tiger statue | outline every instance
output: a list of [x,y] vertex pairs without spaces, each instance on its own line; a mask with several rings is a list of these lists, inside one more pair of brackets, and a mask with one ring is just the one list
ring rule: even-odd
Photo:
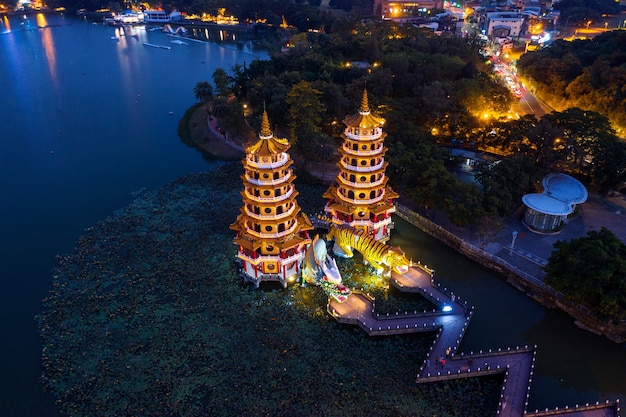
[[407,273],[410,263],[402,250],[398,247],[391,246],[371,238],[365,230],[357,229],[347,225],[337,225],[330,223],[326,240],[334,240],[333,253],[338,256],[350,259],[353,255],[353,249],[361,253],[365,261],[374,267],[379,275],[387,267],[401,274]]

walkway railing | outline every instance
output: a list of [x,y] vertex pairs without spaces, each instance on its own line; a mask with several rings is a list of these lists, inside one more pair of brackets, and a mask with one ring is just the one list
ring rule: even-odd
[[[620,401],[610,402],[608,400],[604,403],[597,402],[594,404],[587,404],[583,406],[576,405],[575,407],[570,407],[566,406],[561,408],[558,407],[552,410],[546,409],[542,411],[537,410],[534,412],[527,412],[524,417],[560,416],[572,413],[579,413],[576,415],[581,415],[582,412],[588,411],[613,409],[613,412],[616,417],[620,417],[621,410]],[[605,414],[598,414],[598,416],[602,416]]]

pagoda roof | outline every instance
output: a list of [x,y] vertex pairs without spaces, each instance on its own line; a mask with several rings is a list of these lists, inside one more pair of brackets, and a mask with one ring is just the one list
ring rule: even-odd
[[365,89],[362,97],[361,106],[358,113],[354,115],[346,116],[343,121],[346,126],[354,128],[363,128],[363,129],[379,127],[383,126],[386,120],[383,118],[372,114],[369,107],[367,95],[367,90]]
[[352,185],[352,183],[344,178],[340,174],[336,178],[336,183],[344,188],[351,189],[355,191],[368,190],[369,191],[385,187],[389,179],[386,175],[382,180],[381,184],[374,186],[371,185],[366,187],[359,185]]
[[[285,161],[282,165],[276,166],[265,166],[261,168],[254,167],[253,165],[250,165],[250,161],[246,158],[241,160],[244,169],[251,171],[264,172],[279,172],[288,168],[293,164],[293,160],[289,158],[289,159]],[[292,174],[292,176],[296,176]]]
[[[240,191],[244,204],[248,203],[262,207],[270,207],[275,206],[278,204],[284,204],[293,201],[300,193],[294,188],[290,196],[286,197],[283,195],[276,197],[273,194],[269,196],[258,196],[258,197],[246,195],[246,191],[244,190]],[[273,190],[273,188],[267,188],[257,187],[261,190],[270,189],[268,190]]]
[[264,109],[262,120],[261,130],[259,134],[259,139],[253,144],[246,146],[246,153],[264,156],[269,156],[279,154],[287,151],[290,147],[287,139],[281,138],[275,138],[270,129],[269,119],[268,118],[267,113]]
[[341,213],[353,215],[365,209],[370,212],[377,215],[394,209],[394,205],[384,202],[374,206],[367,204],[362,205],[350,204],[345,204],[340,201],[336,201],[329,205],[329,207],[336,211]]
[[352,166],[350,165],[343,165],[340,159],[340,161],[336,163],[336,165],[340,170],[342,172],[346,172],[350,174],[361,175],[363,174],[366,175],[376,174],[385,171],[389,163],[386,160],[379,169],[368,171],[358,171],[347,168]]
[[379,153],[375,154],[365,155],[359,155],[355,152],[359,152],[358,151],[350,150],[347,150],[342,146],[337,150],[343,155],[348,155],[355,158],[371,158],[384,157],[384,156],[388,150],[388,147],[384,146],[380,149]]
[[248,235],[245,235],[234,239],[232,243],[239,245],[248,250],[255,251],[266,245],[270,243],[274,246],[278,247],[281,250],[286,250],[311,240],[308,238],[303,237],[296,234],[294,234],[289,236],[286,240],[280,241],[271,240],[263,239],[255,239]]

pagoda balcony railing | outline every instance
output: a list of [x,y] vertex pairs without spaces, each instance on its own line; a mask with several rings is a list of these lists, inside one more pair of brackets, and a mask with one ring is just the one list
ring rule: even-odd
[[257,162],[253,161],[250,157],[246,158],[246,161],[249,166],[265,169],[269,169],[278,168],[284,165],[288,160],[288,155],[285,153],[281,153],[279,161],[265,163],[261,162]]
[[391,217],[389,217],[376,222],[371,222],[371,220],[355,220],[349,223],[352,227],[359,226],[368,226],[368,228],[378,229],[384,226],[385,225],[389,225],[392,221]]
[[278,239],[286,236],[295,232],[297,225],[298,227],[298,222],[294,222],[291,227],[281,232],[275,233],[268,233],[258,232],[249,228],[246,232],[251,235],[260,239]]
[[346,137],[352,140],[361,141],[369,141],[378,140],[380,139],[382,135],[382,131],[376,134],[372,135],[360,135],[362,134],[357,135],[349,133],[346,131],[345,133]]
[[340,193],[338,193],[339,198],[344,201],[350,203],[357,205],[361,205],[372,204],[377,203],[384,199],[385,196],[384,193],[380,196],[373,199],[351,199],[345,196]]
[[283,177],[276,179],[265,180],[261,179],[255,179],[248,176],[246,176],[246,180],[250,183],[257,186],[270,185],[279,185],[284,183],[288,181],[292,176],[291,170],[289,170],[287,175]]
[[376,181],[372,182],[354,182],[347,180],[344,178],[340,176],[336,177],[340,182],[346,186],[352,187],[355,188],[374,188],[382,186],[384,183],[385,178],[384,176],[380,179]]
[[379,148],[374,150],[355,150],[347,146],[343,145],[343,148],[346,153],[351,155],[358,156],[373,156],[381,154],[383,154],[384,148],[384,147]]
[[341,165],[348,171],[357,172],[370,172],[382,169],[385,163],[384,159],[378,164],[373,166],[359,167],[351,165],[349,165],[342,161]]
[[250,211],[247,207],[245,208],[246,214],[250,217],[260,221],[275,220],[282,220],[288,217],[293,216],[296,209],[295,203],[291,208],[284,212],[279,214],[272,214],[268,215],[264,214],[257,214]]
[[286,264],[303,259],[305,252],[296,253],[286,258],[281,258],[280,255],[264,256],[259,256],[255,258],[248,255],[241,253],[237,255],[241,260],[248,261],[249,263],[257,265],[262,262],[273,262],[279,259],[281,264]]
[[253,201],[261,203],[275,202],[279,202],[284,200],[288,198],[293,194],[294,190],[293,186],[288,192],[279,196],[266,197],[256,196],[252,195],[246,191],[245,193],[247,198],[248,198]]

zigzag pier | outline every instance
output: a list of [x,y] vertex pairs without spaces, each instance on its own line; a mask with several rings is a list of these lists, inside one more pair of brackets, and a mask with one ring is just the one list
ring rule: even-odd
[[618,401],[571,407],[558,408],[532,412],[527,411],[535,359],[536,347],[511,348],[466,353],[457,352],[474,310],[453,294],[448,294],[433,282],[433,271],[422,265],[411,267],[405,274],[392,273],[389,282],[401,291],[419,293],[431,301],[437,308],[431,311],[399,313],[392,315],[378,315],[374,310],[375,299],[359,291],[354,291],[345,303],[340,303],[330,297],[327,307],[328,312],[340,323],[357,325],[371,336],[400,334],[420,332],[438,332],[436,337],[416,376],[416,382],[421,383],[496,374],[505,374],[497,413],[499,417],[575,416],[580,417],[620,417],[620,405]]

